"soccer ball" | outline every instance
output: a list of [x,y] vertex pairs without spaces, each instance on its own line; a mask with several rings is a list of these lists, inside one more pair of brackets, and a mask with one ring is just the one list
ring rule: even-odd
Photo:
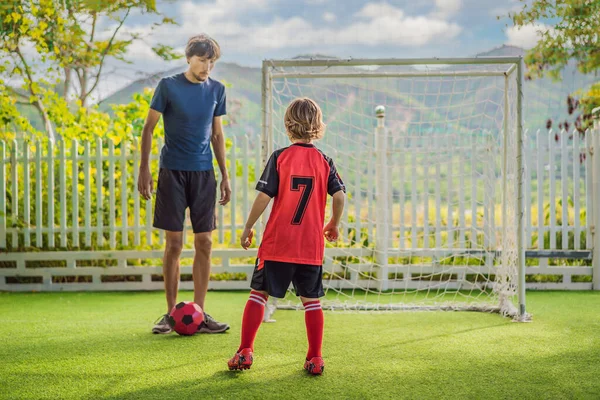
[[200,325],[204,319],[204,313],[200,306],[193,302],[184,301],[177,304],[171,311],[168,318],[169,325],[180,335],[192,335],[196,333]]

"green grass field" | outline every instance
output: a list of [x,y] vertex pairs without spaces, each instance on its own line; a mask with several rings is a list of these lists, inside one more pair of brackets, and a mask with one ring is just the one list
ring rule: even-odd
[[[307,376],[302,369],[306,346],[303,312],[278,310],[275,323],[262,325],[255,346],[255,361],[252,370],[232,373],[226,369],[226,362],[236,349],[239,340],[241,315],[247,296],[247,292],[210,292],[208,296],[209,312],[219,319],[229,321],[233,327],[227,334],[186,337],[151,335],[150,328],[164,307],[163,293],[0,293],[0,398],[15,399],[170,399],[271,398],[300,399],[364,398],[541,399],[600,399],[600,292],[528,292],[528,308],[534,315],[534,323],[518,324],[496,315],[476,313],[414,312],[394,313],[354,313],[326,312],[324,345],[325,373],[320,377]],[[192,299],[191,292],[181,292],[180,300]]]

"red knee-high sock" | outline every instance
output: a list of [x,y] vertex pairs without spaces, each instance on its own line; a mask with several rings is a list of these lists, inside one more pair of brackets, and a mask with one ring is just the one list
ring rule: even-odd
[[322,347],[323,332],[324,320],[322,308],[319,300],[312,301],[304,303],[305,313],[305,321],[309,346],[307,354],[307,359],[309,360],[314,357],[321,357],[322,355],[321,351]]
[[249,348],[253,350],[254,341],[258,330],[262,322],[264,314],[265,306],[267,301],[267,297],[256,291],[251,291],[250,296],[246,304],[244,311],[242,323],[241,343],[238,352],[245,348]]

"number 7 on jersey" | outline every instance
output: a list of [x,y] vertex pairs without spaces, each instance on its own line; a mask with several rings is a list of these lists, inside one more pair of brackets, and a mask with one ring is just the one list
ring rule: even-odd
[[314,177],[300,176],[292,176],[291,181],[291,191],[301,191],[300,201],[297,206],[296,211],[292,220],[291,225],[300,225],[304,216],[305,212],[310,200],[313,191],[314,183]]

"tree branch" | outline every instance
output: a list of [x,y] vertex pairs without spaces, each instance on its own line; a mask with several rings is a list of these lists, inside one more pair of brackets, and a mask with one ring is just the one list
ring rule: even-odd
[[23,66],[28,79],[28,86],[30,93],[34,96],[38,95],[34,92],[33,85],[32,86],[33,80],[29,66],[26,61],[21,51],[19,46],[17,46],[14,52],[18,55],[21,62]]
[[[81,70],[82,78],[80,88],[80,100],[83,106],[87,105],[86,104],[86,100],[88,96],[87,90],[88,80],[88,68],[86,67]],[[86,55],[92,52],[92,43],[94,43],[94,39],[97,21],[97,13],[95,10],[92,14],[92,20],[90,38],[87,44]]]
[[28,86],[31,94],[36,97],[36,100],[32,103],[38,110],[41,116],[45,126],[45,128],[49,138],[53,143],[54,139],[54,131],[50,120],[44,106],[42,102],[38,97],[33,87],[33,80],[31,72],[29,66],[26,61],[18,45],[15,50],[15,51],[22,63],[26,73],[28,80]]
[[85,67],[80,67],[78,66],[74,68],[74,69],[76,73],[80,86],[81,87],[83,80],[83,78],[81,74],[80,69],[82,69]]
[[24,99],[28,99],[28,96],[25,95],[21,93],[15,89],[11,87],[7,86],[6,85],[6,89],[10,91],[13,94],[17,96],[19,96]]
[[88,43],[88,51],[91,50],[91,43],[93,43],[94,39],[96,26],[97,20],[97,12],[94,12],[93,15],[92,26],[92,30],[90,36],[90,40]]
[[100,61],[99,68],[98,72],[95,77],[95,81],[90,90],[85,94],[85,99],[89,96],[98,85],[104,63],[105,58],[112,45],[113,42],[119,30],[120,30],[128,16],[131,10],[131,7],[129,7],[125,15],[115,30],[108,44],[104,50]]
[[64,68],[65,74],[64,89],[63,96],[67,101],[68,99],[68,94],[71,82],[72,70],[69,66]]

